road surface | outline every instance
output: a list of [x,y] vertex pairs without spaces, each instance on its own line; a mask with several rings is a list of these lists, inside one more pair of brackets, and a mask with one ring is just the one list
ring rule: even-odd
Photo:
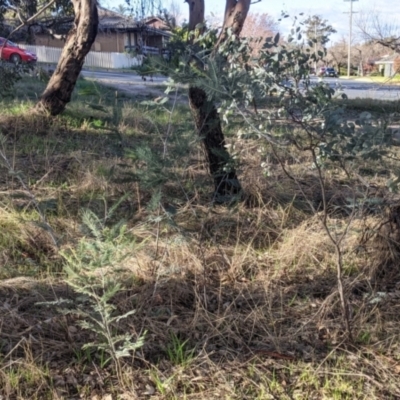
[[[347,96],[352,99],[357,98],[368,98],[382,100],[400,100],[400,85],[389,85],[380,83],[366,82],[361,82],[357,80],[350,79],[328,78],[324,78],[325,81],[329,83],[332,88],[336,87],[340,85]],[[150,92],[152,87],[159,87],[165,83],[167,78],[158,76],[153,78],[153,81],[143,81],[140,76],[130,73],[111,72],[87,71],[82,71],[83,76],[89,79],[93,79],[106,84],[117,86],[127,85],[129,87],[134,86],[138,89],[144,90],[148,88]],[[317,81],[317,78],[312,78],[313,81]]]
[[82,75],[86,78],[96,80],[103,83],[123,84],[132,85],[159,86],[166,82],[167,78],[158,76],[152,78],[154,81],[150,81],[147,77],[147,81],[143,81],[139,75],[129,72],[129,73],[97,71],[93,71],[83,70]]
[[[380,100],[400,100],[400,85],[392,85],[379,83],[369,82],[364,82],[352,79],[324,78],[324,81],[329,83],[332,88],[338,87],[339,84],[342,89],[347,96],[352,99],[357,98],[368,98]],[[318,79],[314,78],[316,80]]]

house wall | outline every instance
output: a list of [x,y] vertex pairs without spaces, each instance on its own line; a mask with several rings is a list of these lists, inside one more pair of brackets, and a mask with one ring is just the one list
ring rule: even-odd
[[66,41],[62,40],[53,38],[49,35],[43,34],[36,34],[35,37],[35,44],[38,46],[43,46],[57,48],[63,48]]
[[96,40],[92,47],[93,51],[110,52],[124,52],[127,40],[127,36],[125,33],[115,32],[99,32],[97,35]]
[[386,63],[384,69],[384,76],[388,78],[392,77],[395,73],[394,64],[394,62],[390,62],[392,63]]
[[392,61],[388,61],[383,63],[378,63],[380,73],[382,70],[384,76],[388,78],[389,78],[397,74],[400,74],[400,56],[398,57]]
[[[112,32],[99,32],[93,45],[92,46],[91,51],[106,52],[114,52],[121,53],[125,51],[125,48],[129,43],[128,33]],[[66,41],[53,38],[49,35],[41,34],[37,34],[35,38],[35,44],[38,46],[44,46],[56,48],[63,48]],[[132,45],[135,45],[134,39],[134,35],[131,33],[131,39]]]
[[162,36],[144,36],[143,39],[144,45],[152,47],[161,48],[163,47],[163,43]]
[[[99,32],[93,45],[92,46],[91,51],[104,52],[111,52],[124,53],[126,45],[127,46],[135,47],[141,41],[138,34],[133,32],[129,33],[113,32]],[[49,35],[43,34],[37,34],[35,38],[35,44],[38,46],[43,46],[57,48],[63,48],[66,41],[53,38]],[[143,41],[142,45],[159,48],[159,49],[163,48],[166,41],[165,37],[158,35],[149,35],[143,34]]]

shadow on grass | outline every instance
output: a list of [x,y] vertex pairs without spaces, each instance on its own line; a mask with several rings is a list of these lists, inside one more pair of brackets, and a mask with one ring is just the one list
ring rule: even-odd
[[138,270],[122,273],[123,288],[113,301],[119,315],[136,309],[134,315],[114,325],[114,334],[128,332],[137,337],[147,330],[145,344],[134,356],[122,359],[124,382],[117,382],[113,366],[100,349],[82,350],[82,346],[89,342],[102,342],[101,336],[81,329],[79,316],[59,314],[54,306],[43,306],[36,303],[64,299],[77,300],[77,296],[65,284],[23,278],[1,282],[0,287],[0,301],[8,306],[0,308],[2,320],[1,335],[2,395],[48,399],[56,394],[64,398],[84,394],[88,396],[130,393],[138,398],[147,398],[149,390],[159,398],[176,398],[184,395],[196,398],[216,398],[220,392],[231,398],[270,398],[291,399],[295,396],[323,395],[328,398],[334,395],[344,398],[396,398],[399,394],[390,354],[396,349],[392,342],[398,335],[398,304],[390,298],[373,305],[369,291],[354,291],[364,282],[347,279],[351,307],[355,312],[352,324],[357,343],[351,345],[347,342],[342,327],[338,295],[335,288],[335,272],[331,268],[308,275],[300,271],[273,271],[272,267],[258,263],[253,281],[240,274],[235,277],[221,257],[211,254],[214,250],[190,247],[190,256],[196,255],[201,262],[197,272],[189,265],[163,265],[162,260],[155,260],[146,266],[143,259]]
[[[102,349],[84,350],[83,345],[92,342],[101,343],[101,335],[81,329],[79,316],[61,314],[55,307],[36,304],[62,298],[77,301],[79,296],[61,280],[63,261],[51,245],[30,198],[7,168],[0,169],[0,260],[4,266],[0,286],[1,347],[0,394],[9,398],[61,398],[129,395],[133,398],[253,399],[334,398],[363,399],[399,397],[396,355],[399,326],[399,306],[395,296],[396,288],[372,279],[370,242],[365,243],[364,254],[354,251],[364,230],[359,220],[348,236],[346,245],[345,288],[352,309],[352,325],[356,343],[349,344],[343,330],[336,281],[334,249],[320,223],[321,193],[319,181],[307,166],[297,174],[302,177],[295,181],[283,174],[277,162],[271,162],[271,175],[264,177],[255,151],[249,151],[246,168],[239,169],[248,201],[228,206],[214,206],[210,195],[212,186],[187,111],[179,108],[174,116],[123,103],[106,103],[107,114],[88,105],[76,104],[64,115],[54,119],[26,114],[0,116],[0,128],[7,137],[5,151],[15,170],[21,175],[59,238],[63,250],[74,249],[83,235],[81,210],[87,208],[106,220],[110,209],[121,199],[113,217],[106,222],[108,228],[124,218],[132,243],[119,271],[110,271],[123,286],[113,301],[119,315],[133,310],[137,312],[112,326],[114,334],[128,332],[137,337],[147,329],[145,344],[134,356],[123,359],[123,381],[117,381],[114,367]],[[355,182],[345,177],[332,177],[325,183],[332,224],[340,233],[349,217],[348,197],[354,198]],[[380,257],[391,261],[388,265],[379,264],[379,268],[398,265],[397,253],[383,242],[371,249]],[[398,282],[398,270],[394,267],[389,279]],[[372,226],[383,221],[379,214]]]

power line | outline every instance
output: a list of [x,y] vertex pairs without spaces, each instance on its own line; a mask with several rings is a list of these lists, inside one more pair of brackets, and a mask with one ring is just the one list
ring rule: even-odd
[[351,52],[352,32],[352,26],[353,14],[357,12],[354,12],[353,9],[353,2],[357,1],[359,0],[343,0],[346,2],[350,2],[350,10],[349,12],[345,12],[345,14],[349,14],[349,32],[348,51],[348,60],[347,73],[347,77],[350,78],[351,58]]

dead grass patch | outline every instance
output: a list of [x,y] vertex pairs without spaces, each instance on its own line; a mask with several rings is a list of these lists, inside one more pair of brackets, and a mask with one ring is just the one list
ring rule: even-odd
[[[329,207],[328,225],[336,235],[344,231],[351,215],[350,199],[363,200],[366,205],[358,209],[344,242],[345,270],[345,290],[350,302],[355,343],[349,344],[345,339],[337,290],[334,251],[320,222],[321,190],[308,159],[297,154],[286,155],[287,166],[297,179],[293,180],[283,172],[278,161],[270,153],[268,177],[264,176],[260,165],[263,155],[255,152],[255,142],[244,143],[241,176],[248,197],[245,202],[225,207],[210,204],[209,181],[198,147],[178,158],[171,168],[174,179],[162,186],[163,196],[155,207],[150,206],[156,190],[137,179],[115,180],[120,171],[139,172],[149,164],[118,153],[119,149],[133,149],[147,137],[146,145],[163,150],[165,114],[154,121],[143,117],[141,109],[126,104],[118,124],[96,127],[93,121],[70,120],[71,116],[48,120],[7,115],[0,116],[0,126],[9,136],[7,153],[39,201],[64,250],[76,248],[77,242],[87,234],[82,227],[81,209],[88,208],[101,218],[126,194],[107,227],[124,217],[130,241],[126,248],[127,257],[114,269],[99,269],[97,274],[112,274],[122,283],[122,289],[113,301],[118,313],[137,311],[114,326],[117,333],[130,332],[136,336],[148,330],[144,346],[132,357],[123,360],[123,381],[118,381],[113,367],[100,350],[82,350],[82,344],[99,340],[95,333],[81,329],[79,316],[60,314],[56,307],[37,304],[62,298],[78,301],[77,296],[62,280],[62,264],[42,227],[32,224],[36,217],[29,200],[23,197],[17,182],[3,173],[0,184],[0,260],[15,272],[5,274],[0,286],[0,394],[8,398],[67,399],[71,398],[180,399],[400,399],[398,381],[400,372],[399,341],[398,207],[395,196],[389,197],[382,175],[373,178],[375,189],[366,188],[362,180],[336,171],[328,171],[326,184]],[[187,124],[175,116],[176,133],[186,132]],[[42,132],[31,140],[24,132]],[[185,351],[178,355],[178,347],[184,344]]]

